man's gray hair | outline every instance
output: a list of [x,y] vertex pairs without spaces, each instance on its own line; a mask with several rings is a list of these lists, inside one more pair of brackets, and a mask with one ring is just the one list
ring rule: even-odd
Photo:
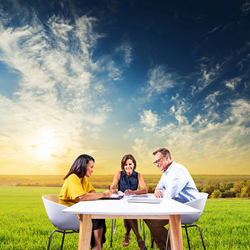
[[168,155],[171,161],[171,155],[169,150],[165,148],[161,148],[157,150],[158,151],[153,152],[153,155],[157,154],[159,151],[164,157]]

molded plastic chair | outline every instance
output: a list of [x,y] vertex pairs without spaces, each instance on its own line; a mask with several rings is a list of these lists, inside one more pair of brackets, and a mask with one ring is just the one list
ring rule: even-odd
[[48,245],[47,250],[50,250],[49,249],[53,234],[56,232],[62,233],[63,235],[61,246],[61,250],[62,250],[64,241],[65,234],[72,233],[78,233],[79,229],[80,221],[77,215],[75,214],[63,213],[62,211],[68,207],[60,204],[59,203],[59,196],[57,195],[43,195],[42,198],[45,208],[46,211],[50,221],[57,229],[55,230],[51,233]]
[[[202,214],[203,211],[207,200],[208,194],[206,193],[201,193],[200,191],[200,198],[194,201],[188,202],[184,204],[187,205],[197,209],[201,211],[200,212],[196,214],[185,215],[181,215],[181,224],[183,225],[182,228],[185,228],[187,238],[189,249],[190,250],[190,244],[187,229],[189,227],[196,227],[199,229],[204,249],[205,250],[206,250],[201,228],[197,225],[192,223],[194,223],[197,222]],[[166,250],[167,248],[169,236],[169,233],[168,233],[166,245]]]

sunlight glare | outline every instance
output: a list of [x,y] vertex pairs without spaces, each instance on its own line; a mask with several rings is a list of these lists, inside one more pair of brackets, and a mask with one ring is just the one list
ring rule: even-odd
[[46,138],[50,137],[54,137],[55,135],[53,131],[49,130],[43,130],[45,131],[41,131],[41,135],[44,137],[48,137]]
[[56,142],[54,138],[55,136],[54,132],[50,130],[44,130],[40,132],[40,136],[44,137],[39,140],[34,142],[34,148],[39,158],[44,158],[42,159],[49,158],[50,158],[51,154],[53,154],[55,150],[56,144]]

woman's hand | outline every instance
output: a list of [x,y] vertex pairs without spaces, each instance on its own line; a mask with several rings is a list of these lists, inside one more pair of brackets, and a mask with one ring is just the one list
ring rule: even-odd
[[126,190],[125,190],[124,194],[126,195],[130,195],[135,194],[135,191],[133,191],[129,189],[128,189]]
[[114,194],[118,194],[118,191],[116,190],[111,190],[111,193]]
[[110,197],[111,195],[111,190],[108,190],[103,192],[103,197]]

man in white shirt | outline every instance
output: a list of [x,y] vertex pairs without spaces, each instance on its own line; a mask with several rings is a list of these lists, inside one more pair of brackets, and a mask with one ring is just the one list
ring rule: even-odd
[[[154,163],[163,173],[161,178],[156,188],[154,193],[155,197],[160,198],[173,199],[179,202],[184,203],[195,200],[199,197],[199,193],[193,180],[187,169],[183,166],[171,160],[171,156],[169,150],[165,148],[161,148],[153,153],[154,157]],[[149,228],[151,233],[152,238],[153,238],[160,249],[165,249],[167,236],[168,232],[164,226],[170,221],[166,220],[156,220],[144,219]],[[170,249],[170,246],[167,247]]]

